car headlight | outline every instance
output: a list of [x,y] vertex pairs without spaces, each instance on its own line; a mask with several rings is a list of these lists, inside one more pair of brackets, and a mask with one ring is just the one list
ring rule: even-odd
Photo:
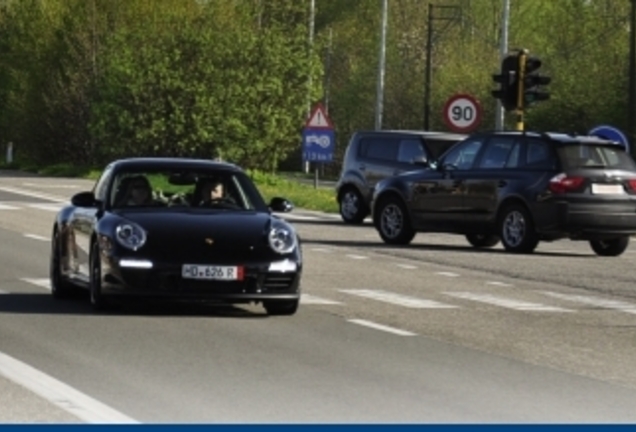
[[125,248],[135,251],[142,247],[145,243],[147,238],[146,232],[139,225],[129,222],[125,222],[117,226],[115,236],[118,243]]
[[279,226],[271,229],[268,236],[269,243],[271,248],[276,252],[280,254],[287,254],[293,251],[297,243],[295,234],[290,228]]

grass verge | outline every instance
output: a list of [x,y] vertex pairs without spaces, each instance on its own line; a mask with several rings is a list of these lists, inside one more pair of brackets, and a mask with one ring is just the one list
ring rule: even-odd
[[[311,185],[304,184],[275,175],[253,170],[245,170],[252,179],[267,202],[276,196],[288,199],[298,208],[334,213],[339,212],[334,190],[325,188],[315,188]],[[9,169],[23,171],[51,177],[66,177],[92,179],[97,179],[101,172],[99,169],[68,164],[61,164],[45,166],[38,166],[31,164],[18,162],[10,164],[0,164],[0,169]]]

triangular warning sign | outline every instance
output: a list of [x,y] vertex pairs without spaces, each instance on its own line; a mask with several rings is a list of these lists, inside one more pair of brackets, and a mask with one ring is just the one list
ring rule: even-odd
[[325,129],[333,129],[333,125],[330,118],[328,117],[322,104],[318,103],[314,107],[304,127],[310,128]]

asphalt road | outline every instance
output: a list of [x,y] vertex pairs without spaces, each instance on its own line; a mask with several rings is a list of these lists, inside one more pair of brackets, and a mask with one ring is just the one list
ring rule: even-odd
[[500,247],[488,252],[474,251],[461,236],[418,235],[410,247],[384,247],[372,226],[347,227],[336,217],[298,210],[287,216],[302,234],[305,263],[302,307],[294,317],[267,317],[260,307],[127,306],[109,313],[93,314],[85,296],[62,302],[52,300],[47,286],[49,239],[54,213],[72,193],[92,187],[92,181],[0,175],[0,422],[202,422],[209,423],[318,422],[397,423],[636,422],[636,349],[635,248],[618,258],[597,258],[586,243],[564,241],[541,245],[533,256],[516,256],[504,253]]

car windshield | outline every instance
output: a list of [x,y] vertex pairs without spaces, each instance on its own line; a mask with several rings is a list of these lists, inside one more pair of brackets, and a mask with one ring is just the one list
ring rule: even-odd
[[631,156],[620,147],[597,144],[587,144],[577,143],[577,144],[561,146],[557,150],[564,169],[589,168],[601,168],[627,170],[636,170],[636,165]]
[[128,169],[120,172],[114,177],[109,197],[110,206],[114,209],[121,209],[140,208],[159,211],[168,208],[192,208],[245,211],[250,210],[264,210],[266,206],[261,195],[252,182],[244,173],[225,170],[206,169],[197,171],[190,169]]

